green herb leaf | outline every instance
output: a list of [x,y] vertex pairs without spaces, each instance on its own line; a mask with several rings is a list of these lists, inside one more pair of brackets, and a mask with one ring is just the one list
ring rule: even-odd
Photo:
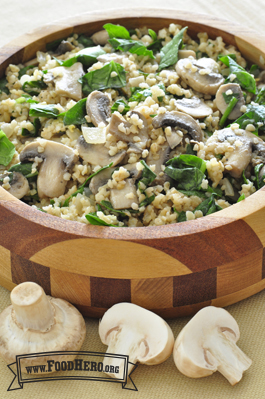
[[203,174],[206,170],[206,161],[194,155],[190,154],[182,154],[178,156],[173,158],[168,161],[167,161],[166,165],[172,165],[173,167],[177,167],[181,168],[186,166],[190,166],[198,168]]
[[[88,68],[89,67],[96,62],[97,62],[97,57],[98,57],[103,54],[107,54],[106,53],[100,46],[92,47],[86,48],[81,50],[77,53],[71,58],[65,61],[61,62],[60,61],[60,65],[66,67],[70,67],[77,62],[78,62],[82,63],[84,67]],[[56,60],[59,61],[61,60]]]
[[142,171],[142,179],[138,182],[138,186],[141,192],[143,191],[140,187],[140,183],[143,183],[146,187],[150,185],[155,179],[157,175],[151,170],[144,160],[141,160],[140,162],[144,167],[144,169]]
[[7,94],[9,94],[10,93],[8,88],[6,87],[7,83],[8,83],[6,78],[5,77],[1,79],[0,82],[0,95],[3,92]]
[[112,23],[108,23],[104,25],[103,26],[103,27],[107,32],[109,36],[110,39],[115,38],[130,39],[130,34],[126,28],[122,26],[118,25],[110,24]]
[[22,128],[22,132],[21,135],[25,137],[29,136],[30,137],[37,137],[40,129],[41,127],[41,123],[39,119],[40,118],[35,118],[33,122],[33,127],[35,128],[31,131],[27,130],[29,129]]
[[249,92],[255,94],[256,92],[256,84],[255,80],[251,74],[247,72],[244,68],[239,65],[229,56],[224,56],[219,58],[224,64],[230,68],[230,73],[236,75],[236,80],[240,85],[241,87],[245,89]]
[[122,112],[120,113],[123,115],[124,115],[130,110],[130,106],[123,100],[122,99],[118,99],[113,105],[111,108],[111,112],[114,113],[112,112],[118,111],[119,106],[122,105],[124,106],[124,108]]
[[187,221],[186,217],[186,213],[187,212],[183,211],[179,213],[177,212],[175,213],[178,213],[177,222],[182,222]]
[[35,68],[35,67],[34,65],[30,65],[28,66],[27,66],[23,68],[20,69],[18,76],[19,80],[23,75],[25,75],[28,70],[31,69]]
[[247,105],[247,109],[245,113],[240,117],[236,120],[235,119],[234,123],[238,123],[241,129],[245,129],[248,124],[253,124],[256,128],[257,132],[260,129],[264,130],[264,126],[258,126],[258,124],[264,124],[265,116],[265,106],[259,104],[253,103]]
[[[265,185],[264,178],[265,180],[265,174],[263,174],[260,178],[260,170],[263,168],[264,164],[262,163],[257,165],[256,165],[254,169],[254,173],[256,178],[255,181],[256,188],[259,189]],[[245,181],[244,182],[246,185]]]
[[176,36],[161,49],[161,58],[159,66],[159,71],[170,66],[174,64],[178,61],[178,51],[181,46],[183,41],[183,37],[184,33],[187,29],[187,27],[184,27]]
[[222,209],[219,205],[215,203],[215,194],[212,194],[210,198],[208,198],[196,207],[194,211],[199,210],[202,212],[204,216],[217,212],[217,211]]
[[[86,96],[95,90],[103,90],[109,88],[120,88],[126,86],[126,74],[124,68],[119,64],[112,61],[111,62],[102,67],[101,69],[88,72],[87,74],[82,77],[79,81],[82,84],[83,92]],[[117,76],[111,76],[114,71]]]
[[139,56],[147,56],[152,59],[154,59],[155,58],[153,54],[152,50],[148,49],[143,43],[139,41],[115,38],[111,39],[109,39],[109,42],[115,50],[125,51],[124,52],[128,51],[133,54],[137,54]]
[[139,207],[146,206],[150,204],[154,201],[155,197],[154,193],[153,195],[152,195],[149,197],[145,196],[147,197],[140,203]]
[[258,93],[255,99],[255,103],[262,105],[265,105],[265,89],[263,86],[258,92]]
[[67,111],[58,115],[60,118],[60,116],[64,116],[63,123],[64,121],[64,125],[80,125],[87,122],[85,118],[86,114],[86,105],[87,97],[83,99],[79,100],[76,104]]
[[91,38],[84,35],[80,35],[77,40],[80,43],[84,46],[84,48],[88,47],[92,47],[95,46],[95,45],[92,39]]
[[228,106],[225,111],[219,123],[220,127],[223,127],[228,117],[232,111],[238,101],[239,100],[235,97],[233,97],[230,101]]
[[244,193],[238,198],[237,202],[240,202],[245,199],[245,194]]
[[32,173],[32,164],[34,163],[19,163],[15,165],[12,165],[10,169],[9,168],[9,172],[18,172],[25,176],[27,179],[35,176],[38,175],[38,171],[37,171],[34,173]]
[[6,166],[10,163],[15,153],[15,147],[13,143],[11,143],[5,134],[1,129],[0,131],[0,164]]
[[253,64],[250,69],[249,72],[249,73],[254,75],[254,78],[257,78],[258,77],[260,73],[260,69],[258,65],[254,64]]
[[189,197],[192,196],[196,196],[202,198],[206,198],[206,195],[204,191],[195,190],[189,191],[179,189],[178,191]]
[[87,220],[88,220],[91,225],[105,226],[114,227],[118,227],[120,226],[109,224],[102,220],[98,217],[97,217],[96,213],[90,213],[86,215],[85,216]]
[[[149,89],[131,88],[132,94],[128,101],[131,102],[135,101],[139,102],[144,100],[146,98],[152,96],[152,92],[151,89]],[[158,83],[157,86],[165,92],[165,87],[163,83]]]
[[238,100],[239,96],[239,93],[233,93],[229,95],[225,94],[227,93],[222,93],[224,99],[227,105],[228,104],[229,104],[232,99],[233,98],[237,98]]
[[131,209],[118,210],[113,208],[111,202],[102,200],[104,201],[102,201],[99,203],[110,211],[114,213],[120,214],[123,217],[128,217],[128,214],[125,213],[125,211],[132,213],[137,213],[140,211]]
[[39,80],[37,81],[28,81],[23,84],[22,89],[25,92],[31,95],[32,96],[36,95],[36,96],[40,94],[41,90],[45,89],[48,86],[42,81],[44,80]]
[[55,105],[46,104],[48,105],[33,104],[30,106],[29,115],[29,116],[38,117],[54,118],[55,119],[58,117],[59,111],[58,109],[53,106]]
[[148,29],[148,33],[150,37],[151,37],[153,41],[156,41],[157,40],[157,36],[156,32],[151,29]]

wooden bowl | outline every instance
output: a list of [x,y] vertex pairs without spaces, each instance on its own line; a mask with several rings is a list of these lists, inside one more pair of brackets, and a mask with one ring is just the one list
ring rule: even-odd
[[[264,248],[265,244],[265,187],[243,201],[207,217],[182,223],[156,227],[120,228],[89,226],[76,222],[68,221],[40,212],[21,202],[0,187],[0,284],[11,290],[17,284],[26,281],[33,281],[41,285],[49,295],[66,299],[78,307],[84,315],[100,317],[112,304],[124,301],[133,302],[166,317],[189,315],[208,305],[225,306],[241,300],[262,290],[265,286]],[[214,17],[173,10],[143,9],[132,9],[89,13],[61,22],[43,27],[23,36],[0,49],[0,78],[10,63],[24,63],[34,57],[37,50],[45,50],[46,43],[69,36],[74,32],[91,34],[101,29],[105,22],[117,23],[130,28],[146,26],[157,31],[173,22],[189,27],[189,34],[195,37],[198,32],[206,31],[212,39],[221,35],[225,42],[237,46],[245,58],[261,66],[261,56],[265,58],[265,39],[247,28]]]

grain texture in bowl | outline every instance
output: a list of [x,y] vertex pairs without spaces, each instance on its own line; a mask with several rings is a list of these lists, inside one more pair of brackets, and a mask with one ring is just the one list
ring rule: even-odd
[[[2,261],[0,283],[10,289],[16,284],[29,280],[41,284],[47,293],[69,300],[85,314],[99,316],[116,302],[130,301],[154,311],[166,317],[190,314],[207,305],[225,306],[247,297],[263,289],[265,285],[262,270],[264,233],[260,222],[264,212],[264,189],[260,190],[245,200],[213,215],[183,223],[164,226],[153,226],[141,228],[120,229],[81,225],[75,222],[61,220],[32,209],[1,189],[0,221],[1,225],[0,242],[0,257]],[[243,27],[237,26],[230,27],[228,22],[208,17],[167,10],[134,10],[126,15],[121,10],[104,15],[100,13],[87,14],[76,20],[69,21],[57,26],[50,26],[19,39],[0,50],[1,75],[9,64],[24,63],[33,57],[37,50],[44,50],[46,43],[68,36],[73,32],[91,35],[108,22],[124,25],[127,29],[146,26],[157,31],[173,22],[189,28],[189,34],[196,36],[198,32],[206,31],[211,39],[221,35],[226,43],[235,45],[245,58],[261,66],[264,55],[264,40]]]

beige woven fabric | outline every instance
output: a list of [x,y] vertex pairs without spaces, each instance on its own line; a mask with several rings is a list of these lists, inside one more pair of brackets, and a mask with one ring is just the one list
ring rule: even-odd
[[[172,356],[163,364],[156,366],[149,366],[139,365],[133,374],[133,380],[139,392],[123,390],[120,384],[92,381],[60,381],[25,384],[23,389],[10,392],[6,392],[14,376],[0,357],[0,399],[76,399],[90,398],[97,399],[119,398],[126,399],[136,398],[147,399],[251,399],[265,399],[265,295],[265,291],[236,304],[226,308],[234,316],[240,326],[241,336],[238,345],[253,360],[253,364],[244,375],[242,380],[238,385],[231,387],[224,377],[218,373],[206,378],[193,380],[182,375],[175,367]],[[7,0],[0,0],[1,16],[0,41],[1,46],[17,36],[46,23],[96,9],[117,8],[124,7],[124,0],[101,0],[99,5],[98,0],[91,0],[87,2],[80,0],[71,1],[67,0],[53,0],[37,1],[33,4],[32,0],[22,0],[14,2]],[[150,7],[180,9],[209,14],[243,24],[264,33],[263,0],[252,1],[248,0],[241,1],[237,0],[217,2],[216,0],[187,0],[183,2],[176,0],[168,0],[162,4],[157,0],[146,0],[143,4],[142,0],[127,0],[126,8],[139,6]],[[104,352],[106,348],[100,341],[98,334],[98,320],[86,318],[87,334],[82,350]],[[176,337],[190,318],[182,318],[168,321]],[[0,311],[10,304],[9,292],[0,286]]]

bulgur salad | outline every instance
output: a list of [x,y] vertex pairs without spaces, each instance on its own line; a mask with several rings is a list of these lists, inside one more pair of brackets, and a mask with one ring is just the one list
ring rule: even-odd
[[256,65],[248,65],[237,49],[224,43],[221,37],[210,39],[206,33],[198,33],[196,41],[188,35],[188,28],[173,23],[157,32],[147,28],[128,30],[122,26],[109,23],[91,37],[75,34],[70,37],[48,44],[46,52],[38,51],[35,59],[23,65],[8,65],[5,77],[0,80],[0,185],[17,198],[42,211],[64,219],[105,226],[129,227],[170,224],[198,218],[220,210],[246,198],[265,184],[265,144],[263,140],[265,113],[265,73]]

